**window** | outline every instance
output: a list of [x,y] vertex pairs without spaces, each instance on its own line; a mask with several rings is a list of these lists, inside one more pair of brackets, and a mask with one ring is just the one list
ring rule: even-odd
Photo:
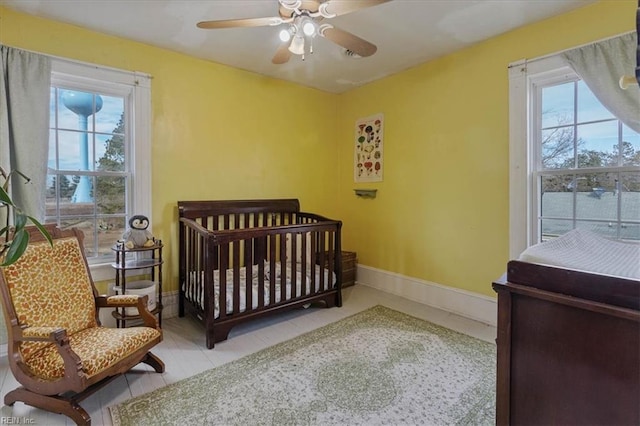
[[516,64],[510,68],[511,124],[511,164],[510,181],[511,209],[511,244],[510,255],[513,259],[527,246],[556,237],[576,228],[588,229],[608,237],[640,241],[640,135],[622,123],[596,99],[585,83],[555,56],[527,64]]
[[150,90],[148,77],[126,72],[81,64],[54,60],[50,95],[50,129],[45,221],[58,224],[61,228],[78,227],[85,233],[85,250],[96,281],[102,278],[95,274],[100,265],[113,261],[112,247],[126,229],[128,217],[134,214],[143,214],[150,217],[149,119],[150,105]]

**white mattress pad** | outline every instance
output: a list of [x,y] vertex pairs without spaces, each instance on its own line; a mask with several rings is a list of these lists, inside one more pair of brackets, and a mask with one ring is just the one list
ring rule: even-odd
[[640,280],[640,243],[613,240],[583,229],[575,229],[557,238],[534,245],[526,249],[520,256],[518,260],[531,263],[542,264],[596,273]]

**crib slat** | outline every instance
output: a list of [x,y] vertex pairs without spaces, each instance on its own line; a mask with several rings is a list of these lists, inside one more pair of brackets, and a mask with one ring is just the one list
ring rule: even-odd
[[[297,298],[297,286],[298,282],[297,277],[297,271],[298,263],[301,259],[297,259],[297,255],[298,251],[297,248],[297,244],[298,236],[301,236],[305,234],[293,233],[288,234],[291,242],[290,247],[290,253],[288,253],[289,259],[292,259],[290,263],[291,265],[291,298]],[[301,280],[304,282],[304,279]]]
[[311,285],[310,294],[315,294],[317,290],[316,289],[316,282],[315,263],[312,261],[315,256],[317,251],[317,233],[312,231],[311,236],[311,257],[308,261],[311,271],[309,271]]
[[276,255],[276,234],[271,234],[268,239],[269,241],[269,298],[269,304],[275,303],[275,295],[276,273],[276,267],[275,263]]
[[[284,308],[294,307],[317,300],[324,300],[328,306],[341,305],[340,289],[333,286],[333,277],[338,276],[341,222],[324,219],[317,215],[299,212],[299,203],[295,200],[252,200],[246,201],[213,201],[179,202],[180,220],[184,221],[185,229],[180,228],[180,305],[188,305],[190,314],[197,310],[207,329],[207,347],[213,347],[214,341],[224,340],[232,326],[242,321]],[[214,271],[218,283],[217,296],[214,296]],[[258,288],[255,296],[252,276],[256,276]],[[227,290],[227,274],[231,280]],[[219,312],[214,320],[214,308]],[[240,306],[245,307],[241,313]]]
[[329,286],[325,286],[325,274],[323,270],[325,265],[325,259],[326,241],[325,243],[326,232],[319,232],[319,239],[318,250],[314,259],[313,266],[314,264],[314,276],[315,274],[315,265],[319,265],[323,268],[320,268],[319,280],[318,289],[320,291],[324,290]]
[[226,292],[226,272],[228,268],[229,262],[229,243],[219,246],[219,270],[218,268],[219,276],[219,298],[218,302],[219,308],[219,318],[223,318],[227,317]]
[[[254,265],[252,259],[253,245],[253,241],[252,237],[247,239],[243,240],[244,246],[244,263],[246,271],[245,290],[245,305],[247,311],[253,308],[253,271]],[[248,221],[244,222],[248,224]]]
[[240,241],[235,241],[232,243],[233,247],[233,264],[232,268],[233,272],[233,292],[232,296],[233,300],[233,313],[236,314],[240,313],[240,248]]

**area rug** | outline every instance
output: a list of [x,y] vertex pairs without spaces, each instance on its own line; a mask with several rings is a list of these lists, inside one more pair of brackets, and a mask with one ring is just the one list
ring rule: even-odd
[[382,306],[377,306],[282,343],[135,398],[110,408],[114,425],[347,425],[495,425],[495,345],[450,330]]

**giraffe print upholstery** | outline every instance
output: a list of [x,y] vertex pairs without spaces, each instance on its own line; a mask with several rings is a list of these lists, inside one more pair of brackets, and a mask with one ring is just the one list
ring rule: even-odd
[[[62,328],[66,330],[72,350],[80,357],[84,373],[90,376],[97,374],[161,335],[161,331],[148,327],[136,327],[115,329],[98,326],[95,315],[96,307],[92,284],[78,241],[75,237],[55,239],[53,249],[46,241],[30,244],[18,262],[1,270],[9,289],[19,323],[24,328],[23,337],[47,338],[53,330]],[[53,380],[64,376],[64,365],[55,343],[38,341],[21,341],[18,347],[23,362],[33,374],[45,380]]]

